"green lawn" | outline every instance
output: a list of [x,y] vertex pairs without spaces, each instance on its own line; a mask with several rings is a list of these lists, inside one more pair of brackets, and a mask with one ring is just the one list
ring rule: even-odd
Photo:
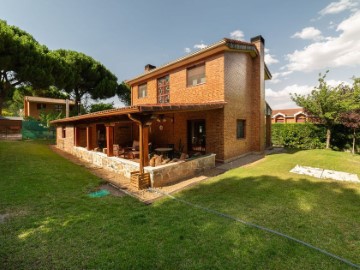
[[[85,168],[73,164],[52,152],[44,142],[0,142],[0,215],[8,214],[8,218],[0,226],[0,269],[352,269],[346,265],[309,248],[279,237],[203,211],[170,199],[163,199],[149,206],[143,204],[131,197],[118,197],[88,198],[87,193],[95,188],[101,180],[87,172]],[[268,156],[263,160],[244,168],[235,169],[175,195],[180,198],[287,234],[360,264],[360,184],[356,184],[323,180],[287,173],[296,164],[337,170],[360,174],[360,156],[324,150],[310,150]]]

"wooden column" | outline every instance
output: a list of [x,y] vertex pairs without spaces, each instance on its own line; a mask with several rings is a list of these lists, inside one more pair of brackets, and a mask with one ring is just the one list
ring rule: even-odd
[[135,116],[135,115],[128,114],[128,117],[133,121],[139,126],[139,148],[140,156],[139,154],[140,160],[140,174],[144,174],[144,166],[147,166],[149,162],[148,155],[149,155],[148,144],[149,125],[151,124],[151,115],[140,115]]
[[106,138],[107,152],[107,156],[109,157],[113,156],[113,152],[114,134],[114,126],[112,125],[106,125]]
[[147,125],[143,125],[142,131],[143,135],[143,156],[144,166],[148,166],[149,164],[149,126]]
[[87,126],[86,129],[86,146],[87,150],[91,150],[93,149],[92,140],[92,127]]
[[78,134],[79,132],[79,128],[75,126],[74,129],[74,145],[77,146],[78,146],[79,142]]

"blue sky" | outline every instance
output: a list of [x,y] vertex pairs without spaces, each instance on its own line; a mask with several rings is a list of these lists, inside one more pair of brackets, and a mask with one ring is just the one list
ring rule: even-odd
[[[266,82],[266,99],[274,109],[297,107],[289,98],[289,92],[308,94],[317,83],[318,74],[330,70],[327,79],[330,84],[337,84],[341,82],[350,83],[353,76],[360,77],[360,0],[310,0],[296,1],[286,0],[218,1],[187,0],[177,1],[165,0],[141,1],[133,0],[125,1],[105,0],[101,1],[89,0],[0,0],[0,18],[30,33],[41,43],[52,49],[62,48],[80,51],[91,56],[102,63],[118,77],[119,81],[131,78],[142,73],[145,65],[149,63],[158,66],[226,37],[249,41],[252,36],[262,35],[265,39],[266,61],[274,80]],[[114,97],[115,104],[120,105],[118,99]]]

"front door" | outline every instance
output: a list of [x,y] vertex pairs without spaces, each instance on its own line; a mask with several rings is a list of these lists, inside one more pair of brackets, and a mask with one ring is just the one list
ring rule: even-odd
[[206,153],[206,131],[205,127],[206,127],[204,119],[201,119],[197,120],[189,120],[188,123],[188,150],[189,154],[196,152]]

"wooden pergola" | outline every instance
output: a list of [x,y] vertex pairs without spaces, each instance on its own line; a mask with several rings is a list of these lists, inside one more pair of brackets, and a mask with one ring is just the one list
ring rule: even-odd
[[[149,150],[148,147],[149,127],[154,119],[158,118],[162,114],[166,114],[186,112],[210,110],[224,108],[226,102],[221,101],[217,102],[200,103],[186,104],[169,104],[139,105],[126,107],[108,110],[82,115],[65,118],[52,121],[51,124],[58,125],[74,124],[75,126],[75,145],[77,145],[79,133],[75,124],[86,124],[103,123],[106,129],[106,140],[107,156],[113,156],[114,129],[115,123],[132,121],[138,125],[139,129],[139,162],[140,166],[139,171],[140,175],[144,173],[144,168],[148,163]],[[91,145],[92,127],[88,126],[87,125],[86,130],[87,143],[86,148],[89,150],[95,148]]]

